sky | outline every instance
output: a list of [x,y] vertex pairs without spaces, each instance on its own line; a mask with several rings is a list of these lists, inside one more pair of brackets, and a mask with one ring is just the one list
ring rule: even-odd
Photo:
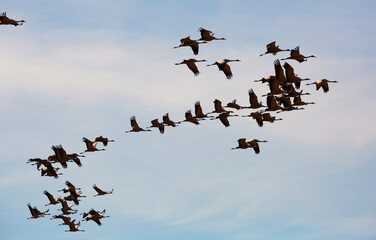
[[[370,0],[348,1],[239,1],[141,1],[87,0],[72,1],[22,0],[17,1],[3,0],[0,4],[0,12],[6,11],[9,18],[27,21],[19,27],[0,25],[0,130],[1,134],[0,161],[3,166],[0,170],[0,239],[98,239],[167,240],[171,239],[262,240],[284,239],[317,240],[367,240],[376,238],[376,170],[375,153],[376,127],[373,121],[376,117],[375,77],[376,3]],[[167,127],[163,135],[156,128],[150,132],[130,133],[130,117],[135,116],[141,128],[151,126],[150,121],[169,113],[171,120],[182,121],[187,110],[194,110],[194,103],[199,100],[205,113],[214,110],[213,101],[218,98],[224,105],[235,99],[241,105],[248,105],[248,90],[252,88],[264,104],[268,86],[253,81],[274,74],[273,60],[288,57],[287,52],[259,57],[266,51],[265,45],[273,41],[285,49],[300,46],[301,54],[317,56],[303,63],[288,60],[301,78],[310,78],[312,82],[323,78],[339,81],[331,85],[328,93],[303,84],[301,89],[312,94],[302,99],[316,104],[305,106],[305,110],[274,114],[284,119],[261,127],[251,118],[230,118],[230,127],[226,128],[218,121],[202,121],[199,126],[185,122],[175,128]],[[66,233],[67,226],[58,226],[60,220],[49,220],[61,206],[43,206],[48,203],[44,190],[58,196],[67,179],[81,189],[86,196],[75,209],[80,213],[90,209],[103,210],[111,217],[102,220],[100,228],[95,223],[83,221],[81,215],[74,215],[84,232]],[[101,135],[116,140],[106,147],[106,151],[85,154],[81,168],[71,163],[58,179],[41,176],[34,166],[25,163],[31,158],[45,158],[53,154],[50,146],[62,144],[68,152],[81,152],[86,149],[81,137],[92,139]],[[200,38],[199,27],[212,30],[216,37],[225,37],[226,41],[214,41],[201,45],[197,57],[186,47],[174,49],[183,37]],[[252,149],[232,150],[239,138],[268,140],[260,145],[261,153],[256,155]],[[242,60],[230,64],[234,76],[230,81],[214,66],[205,66],[223,58]],[[187,58],[206,59],[207,63],[197,63],[201,74],[195,77],[185,65],[173,65]],[[27,220],[30,214],[26,203],[53,214],[43,218]],[[113,194],[94,198],[93,183],[105,190],[115,189]],[[242,110],[239,114],[249,114],[251,110]]]

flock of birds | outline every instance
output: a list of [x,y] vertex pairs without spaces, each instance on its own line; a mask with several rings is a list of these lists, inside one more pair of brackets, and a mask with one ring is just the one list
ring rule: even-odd
[[[300,89],[301,82],[311,80],[307,78],[301,78],[294,72],[294,68],[287,62],[281,64],[280,60],[295,60],[300,63],[305,62],[309,58],[315,58],[314,55],[307,56],[301,55],[299,46],[293,49],[281,49],[274,41],[266,45],[266,52],[259,56],[270,54],[275,55],[280,52],[286,51],[290,52],[290,57],[274,60],[274,74],[254,81],[269,85],[269,92],[260,97],[266,97],[266,104],[259,100],[252,88],[248,91],[249,99],[249,105],[240,105],[234,100],[223,106],[221,100],[214,99],[214,110],[204,113],[199,100],[194,105],[194,116],[190,110],[185,111],[185,119],[180,121],[172,121],[167,112],[162,118],[161,123],[158,118],[151,120],[151,126],[142,128],[138,125],[135,115],[130,118],[131,129],[125,133],[150,131],[156,127],[162,135],[166,126],[175,127],[186,121],[200,126],[200,121],[207,120],[218,120],[226,127],[230,126],[229,117],[249,117],[255,120],[258,126],[262,127],[265,121],[272,123],[283,119],[271,115],[271,111],[278,113],[305,109],[300,107],[315,103],[303,101],[301,96],[311,94]],[[62,173],[58,172],[61,168],[54,166],[59,163],[65,170],[71,161],[78,166],[82,166],[80,158],[86,157],[82,154],[89,152],[104,151],[105,149],[97,149],[97,143],[101,142],[105,148],[109,142],[115,142],[100,135],[92,141],[84,137],[83,141],[86,145],[86,150],[80,153],[69,153],[60,145],[55,145],[51,147],[54,153],[46,158],[31,158],[26,162],[36,166],[43,176],[58,178]],[[53,215],[51,219],[60,219],[64,222],[58,225],[67,225],[69,228],[68,232],[85,231],[79,229],[80,222],[68,217],[78,212],[71,208],[79,203],[84,196],[81,190],[68,181],[64,181],[67,187],[57,191],[69,194],[55,198],[49,191],[43,191],[49,201],[45,206],[61,204],[60,213]],[[227,40],[223,38],[215,38],[213,32],[200,27],[201,38],[193,40],[188,36],[180,40],[180,45],[173,48],[190,47],[196,56],[199,52],[199,45],[208,43],[213,40]],[[268,141],[255,139],[239,138],[237,146],[230,149],[245,149],[252,148],[256,154],[260,153],[259,143]],[[239,62],[239,59],[222,59],[206,66],[217,65],[220,71],[224,73],[227,79],[234,77],[228,62]],[[93,209],[84,212],[82,219],[88,221],[92,220],[100,226],[102,218],[107,218],[105,210],[97,211]],[[196,77],[199,73],[196,62],[206,62],[206,60],[197,60],[190,57],[175,65],[186,64]],[[329,84],[338,82],[325,79],[321,79],[305,85],[315,85],[318,91],[321,87],[325,93],[329,91]],[[31,215],[30,219],[35,219],[50,215],[49,210],[41,211],[27,203]],[[0,16],[0,25],[11,25],[18,26],[24,24],[24,20],[17,21],[7,17],[4,11]],[[92,197],[112,194],[114,190],[108,191],[103,191],[94,184],[93,187],[97,194]],[[256,110],[246,115],[234,114],[234,111],[241,111],[247,109]],[[70,206],[68,202],[74,202]]]
[[[189,122],[199,126],[200,121],[207,119],[212,120],[219,119],[222,124],[226,127],[230,126],[228,117],[251,117],[256,121],[259,127],[262,127],[264,122],[268,122],[272,123],[283,119],[272,116],[270,112],[274,112],[278,113],[297,110],[303,110],[305,105],[314,104],[314,102],[306,102],[302,100],[302,95],[310,95],[310,93],[300,90],[301,82],[311,80],[308,78],[301,78],[294,72],[294,68],[287,62],[282,65],[279,59],[274,60],[274,74],[254,81],[268,84],[270,92],[261,96],[266,98],[266,106],[259,100],[252,88],[248,91],[249,97],[249,105],[245,106],[240,105],[234,100],[223,107],[221,101],[217,99],[214,100],[214,110],[206,113],[204,113],[199,101],[195,102],[194,116],[191,110],[185,111],[185,119],[180,121],[172,121],[167,112],[162,118],[161,123],[157,118],[152,120],[150,127],[141,128],[137,122],[135,115],[130,118],[131,129],[125,133],[134,132],[152,131],[149,128],[158,128],[163,135],[166,126],[170,126],[175,127],[184,122]],[[213,32],[204,28],[200,28],[201,38],[193,40],[188,36],[180,39],[181,44],[173,48],[186,47],[191,47],[194,55],[198,55],[199,51],[199,44],[207,43],[213,40],[227,40],[224,38],[215,38]],[[300,53],[300,47],[298,46],[293,49],[280,49],[278,45],[274,41],[266,45],[266,52],[259,55],[262,56],[269,54],[276,55],[280,52],[286,51],[290,51],[290,56],[280,60],[295,60],[301,63],[307,61],[308,58],[315,58],[314,55],[305,56]],[[238,146],[231,149],[243,149],[252,148],[256,154],[260,154],[259,142],[268,142],[264,140],[240,138],[238,141]],[[233,75],[228,62],[239,62],[239,59],[232,60],[228,59],[222,59],[206,66],[217,65],[220,71],[223,71],[227,79],[231,79]],[[196,77],[200,73],[196,64],[198,62],[206,62],[206,59],[198,60],[190,58],[174,64],[177,65],[186,64]],[[338,82],[325,79],[321,79],[305,85],[315,85],[318,91],[321,87],[325,93],[329,91],[329,84]],[[233,111],[225,109],[243,110],[246,109],[253,109],[257,110],[245,115],[233,114]]]
[[[45,159],[37,158],[31,158],[26,162],[36,166],[37,170],[41,172],[41,176],[47,176],[57,178],[63,173],[58,173],[60,168],[53,165],[56,164],[60,164],[62,168],[68,168],[68,162],[74,162],[77,166],[81,167],[82,165],[80,157],[86,157],[80,154],[87,152],[103,151],[106,149],[98,149],[96,145],[100,141],[105,147],[110,142],[115,142],[102,136],[98,136],[93,142],[83,136],[83,141],[86,146],[85,150],[79,154],[75,153],[67,153],[65,149],[60,145],[54,145],[50,148],[54,151],[54,154],[49,156]],[[71,219],[69,215],[77,213],[77,210],[71,209],[75,205],[79,205],[80,198],[87,196],[82,195],[82,191],[76,191],[82,189],[75,187],[70,181],[65,181],[66,187],[57,191],[70,194],[63,197],[60,196],[56,198],[46,190],[43,193],[48,197],[49,203],[44,206],[61,204],[62,208],[58,209],[62,212],[52,216],[51,220],[54,219],[62,219],[63,223],[58,225],[67,225],[70,232],[85,231],[78,229],[80,222],[79,220],[76,224],[76,219]],[[98,227],[102,225],[100,220],[110,216],[104,216],[106,211],[104,210],[100,212],[96,210],[92,209],[81,214],[84,220],[89,221],[91,220],[97,223]],[[27,204],[30,212],[32,216],[27,219],[35,219],[49,215],[49,209],[42,212],[37,209],[37,207],[33,207],[29,204]],[[110,191],[105,191],[101,189],[94,184],[93,189],[97,192],[93,197],[101,196],[113,193],[113,189]],[[74,204],[69,205],[68,201],[72,201]]]

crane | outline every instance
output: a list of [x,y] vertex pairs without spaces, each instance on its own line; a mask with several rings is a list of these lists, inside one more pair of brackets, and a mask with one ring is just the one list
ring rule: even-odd
[[201,35],[201,38],[197,40],[204,41],[221,40],[227,40],[224,38],[218,38],[214,37],[214,33],[212,31],[208,30],[207,30],[201,27],[199,30]]
[[217,65],[219,69],[219,71],[223,71],[226,76],[226,77],[229,81],[233,76],[233,75],[231,71],[230,66],[227,64],[230,62],[237,62],[241,61],[238,59],[233,60],[227,59],[221,59],[223,60],[219,60],[212,64],[208,64],[207,66]]
[[112,194],[114,189],[113,189],[110,191],[104,191],[97,187],[95,183],[93,186],[94,190],[98,193],[95,195],[93,195],[95,196],[93,197],[100,196],[108,194]]
[[189,59],[185,59],[181,62],[179,63],[175,63],[175,65],[177,65],[186,64],[189,69],[193,72],[195,76],[198,76],[200,73],[195,63],[198,62],[206,62],[206,60],[198,60],[191,58]]
[[15,20],[11,19],[6,16],[6,12],[2,12],[0,15],[0,25],[12,25],[17,26],[21,25],[25,22],[27,21],[21,20]]
[[300,63],[305,62],[303,61],[307,61],[308,58],[315,58],[317,57],[313,55],[307,56],[303,56],[305,55],[300,54],[300,47],[298,46],[294,49],[290,50],[290,57],[288,57],[280,60],[284,60],[293,59],[299,62]]
[[288,49],[283,49],[283,50],[279,48],[279,45],[276,45],[276,41],[274,41],[266,45],[267,50],[264,54],[260,54],[260,56],[266,55],[267,54],[271,54],[275,55],[279,52],[284,51],[291,51]]
[[133,132],[150,131],[151,131],[150,129],[146,129],[146,130],[140,127],[139,126],[136,120],[136,117],[134,116],[133,115],[130,119],[130,121],[132,129],[128,131],[124,132],[126,133]]
[[326,93],[329,91],[329,84],[327,83],[337,83],[337,81],[332,81],[325,79],[321,79],[316,81],[315,82],[306,84],[307,85],[314,85],[312,84],[316,85],[316,90],[320,90],[318,89],[322,88],[325,94]]

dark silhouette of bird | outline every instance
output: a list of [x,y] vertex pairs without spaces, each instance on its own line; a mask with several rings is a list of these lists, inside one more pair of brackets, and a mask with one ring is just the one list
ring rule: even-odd
[[84,137],[83,136],[82,141],[85,142],[86,146],[87,149],[83,152],[81,152],[81,154],[85,152],[92,152],[101,151],[105,151],[105,149],[98,149],[96,148],[97,142],[93,142],[88,139]]
[[164,124],[168,125],[169,126],[176,127],[178,123],[173,121],[169,118],[169,114],[167,112],[163,117],[162,119]]
[[302,101],[300,96],[295,96],[293,102],[293,106],[299,106],[311,104],[316,104],[313,102],[306,102]]
[[150,131],[152,130],[148,129],[144,129],[140,127],[139,126],[136,120],[135,116],[132,116],[130,119],[130,121],[132,129],[128,131],[124,132],[126,133],[133,132]]
[[250,106],[246,108],[250,108],[255,109],[262,107],[266,107],[262,104],[261,100],[259,103],[258,100],[257,96],[254,92],[253,89],[250,89],[248,92],[249,96],[249,100]]
[[275,111],[280,110],[283,108],[279,105],[278,104],[276,98],[273,96],[268,96],[267,99],[267,109],[266,107],[265,111]]
[[231,150],[238,149],[245,149],[250,148],[250,145],[247,143],[246,138],[242,138],[238,139],[238,146],[233,148],[231,148]]
[[80,222],[76,223],[78,224],[70,223],[72,224],[68,224],[69,228],[69,230],[65,230],[65,232],[75,232],[79,231],[84,232],[84,230],[79,230],[78,227],[80,226]]
[[94,196],[94,197],[99,196],[105,195],[108,194],[112,194],[114,189],[113,189],[110,191],[104,191],[99,188],[94,184],[93,186],[94,190],[98,193],[95,195]]
[[200,42],[190,39],[190,36],[187,36],[187,37],[180,39],[181,44],[178,46],[174,47],[175,50],[175,48],[184,47],[191,47],[192,51],[193,51],[194,55],[197,55],[199,51],[199,44],[207,43],[205,42]]
[[230,62],[238,62],[241,60],[237,59],[233,60],[227,59],[221,59],[223,60],[219,60],[212,64],[206,65],[208,66],[217,65],[220,71],[223,71],[226,76],[226,77],[229,81],[233,76],[232,72],[231,71],[230,66],[227,64]]
[[210,120],[212,120],[219,119],[221,122],[225,127],[229,127],[230,125],[228,118],[228,117],[233,116],[239,116],[237,115],[230,115],[230,112],[223,112],[221,113],[216,117]]
[[196,125],[199,125],[199,122],[197,118],[193,117],[192,112],[191,114],[191,110],[189,110],[185,112],[185,120],[182,121],[185,122],[190,122]]
[[61,198],[60,196],[56,198],[54,198],[52,194],[51,194],[47,191],[45,190],[43,193],[46,195],[50,202],[50,203],[44,205],[46,206],[51,205],[55,205],[59,203],[59,201]]
[[100,221],[100,219],[110,217],[108,216],[104,216],[104,215],[106,211],[105,209],[101,212],[100,213],[96,211],[93,209],[92,209],[89,216],[87,216],[85,220],[88,221],[92,220],[92,221],[96,222],[98,226],[101,226],[102,224]]
[[283,50],[279,48],[279,45],[276,45],[276,41],[274,41],[266,45],[267,50],[264,54],[260,54],[260,56],[266,55],[267,54],[271,54],[275,55],[279,52],[284,51],[290,51],[289,49],[285,49]]
[[214,37],[214,33],[212,31],[208,30],[205,29],[201,27],[199,30],[201,34],[201,38],[197,40],[203,41],[207,41],[208,43],[208,41],[217,40],[227,40],[224,38],[218,38]]
[[303,61],[307,61],[308,58],[313,58],[317,57],[313,55],[307,56],[303,56],[305,55],[300,54],[300,49],[298,45],[295,49],[290,50],[290,57],[288,57],[280,60],[284,60],[293,59],[299,62],[300,63],[305,62]]
[[240,106],[240,105],[236,103],[236,99],[235,98],[232,102],[228,103],[227,103],[226,107],[231,108],[235,108],[233,109],[239,110],[244,108],[246,107]]
[[35,219],[40,217],[44,217],[46,215],[50,215],[46,213],[50,210],[49,209],[43,212],[41,212],[35,207],[31,207],[30,203],[27,204],[27,205],[32,216],[29,218],[26,219]]
[[200,73],[198,69],[196,64],[194,63],[199,62],[206,62],[206,60],[198,60],[191,58],[189,59],[185,59],[181,62],[179,63],[175,63],[175,65],[177,65],[186,64],[189,69],[193,72],[195,76],[198,76]]
[[327,83],[337,83],[337,81],[332,81],[325,79],[321,79],[316,81],[315,82],[306,84],[307,85],[314,85],[312,84],[316,85],[316,90],[320,90],[318,89],[322,88],[325,94],[326,93],[329,91],[329,84]]
[[158,128],[161,134],[163,134],[165,129],[164,124],[159,122],[158,119],[153,119],[151,122],[152,125],[148,128]]
[[12,25],[17,26],[21,25],[25,22],[27,21],[21,20],[15,20],[11,19],[6,16],[6,12],[2,12],[0,15],[0,25]]
[[299,77],[298,76],[298,75],[294,73],[294,69],[291,65],[286,62],[283,65],[283,66],[285,70],[286,77],[287,83],[293,83],[297,89],[300,89],[301,81],[311,80],[309,78],[305,78],[303,79]]
[[254,111],[247,115],[243,115],[242,117],[251,117],[256,120],[257,123],[259,127],[263,127],[263,121],[262,112],[260,111]]
[[114,140],[109,140],[109,139],[102,136],[99,136],[95,138],[95,142],[102,142],[104,146],[107,146],[108,144],[108,142],[114,142]]
[[275,121],[284,120],[281,118],[276,118],[275,116],[271,116],[271,114],[269,113],[262,113],[262,117],[263,121],[266,121],[272,123]]
[[257,143],[262,142],[268,142],[265,140],[252,139],[248,141],[247,140],[247,144],[252,148],[253,148],[256,154],[259,154],[260,152],[259,144]]
[[202,120],[209,117],[207,114],[204,114],[202,108],[200,104],[200,101],[196,101],[195,104],[195,118],[200,119],[198,120]]

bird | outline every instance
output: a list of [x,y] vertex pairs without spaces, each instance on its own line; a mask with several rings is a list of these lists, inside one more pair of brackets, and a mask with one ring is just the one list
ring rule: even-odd
[[304,108],[295,107],[291,105],[291,106],[283,108],[282,108],[278,111],[275,112],[278,113],[279,113],[287,111],[302,110],[304,110]]
[[178,46],[174,47],[174,49],[176,48],[183,47],[187,47],[187,46],[191,47],[192,51],[193,51],[194,55],[198,55],[199,49],[199,44],[207,43],[205,42],[199,42],[191,39],[190,36],[188,36],[181,39],[180,40],[181,44]]
[[72,183],[67,180],[66,179],[65,183],[67,186],[67,187],[60,190],[58,190],[58,192],[62,192],[66,193],[70,191],[70,189],[79,190],[81,190],[81,188],[76,188]]
[[93,195],[95,196],[93,197],[100,196],[108,194],[112,194],[114,189],[113,189],[110,191],[104,191],[97,187],[95,183],[93,186],[94,190],[98,193],[95,195]]
[[174,121],[170,120],[169,115],[167,112],[163,117],[162,119],[164,124],[165,124],[169,126],[176,127],[178,123],[176,122],[172,122]]
[[99,136],[95,138],[95,142],[102,142],[104,146],[107,146],[108,144],[108,142],[114,142],[114,140],[109,140],[109,139],[102,136]]
[[214,103],[214,106],[215,110],[210,113],[218,113],[229,112],[233,112],[231,111],[226,111],[222,106],[222,102],[220,100],[216,99],[215,99],[213,103]]
[[291,106],[292,104],[289,96],[285,94],[278,94],[273,96],[275,97],[275,98],[280,106],[283,105],[284,108],[287,108]]
[[267,99],[267,109],[266,107],[265,111],[276,111],[282,109],[282,107],[278,105],[276,98],[273,96],[268,96]]
[[32,217],[26,219],[35,219],[40,217],[44,217],[46,215],[50,215],[46,213],[50,210],[49,209],[43,212],[41,212],[35,207],[31,207],[30,203],[27,204],[27,205],[32,216]]
[[285,68],[286,78],[286,82],[289,83],[294,83],[295,87],[298,89],[300,89],[301,81],[311,80],[308,78],[301,79],[298,75],[294,73],[294,69],[291,65],[286,62],[283,64],[284,70]]
[[190,122],[196,125],[199,125],[199,122],[197,118],[193,117],[192,112],[191,114],[191,110],[189,110],[185,112],[185,120],[182,121],[185,122]]
[[283,50],[279,48],[279,45],[276,45],[276,41],[274,41],[266,45],[267,50],[264,54],[260,54],[260,56],[266,55],[267,54],[271,54],[275,55],[279,52],[284,51],[290,51],[289,49],[285,49]]
[[51,219],[51,220],[54,219],[58,219],[58,218],[62,219],[64,223],[60,224],[59,225],[59,226],[64,225],[74,224],[75,220],[76,219],[71,220],[71,218],[63,215],[61,214],[57,215],[54,215]]
[[280,60],[284,60],[293,59],[299,62],[300,63],[305,62],[303,61],[307,61],[308,58],[315,58],[317,57],[313,55],[307,56],[301,55],[300,52],[300,48],[298,45],[297,47],[291,50],[290,51],[290,57],[288,57]]
[[149,128],[153,127],[158,128],[161,134],[165,133],[164,132],[164,124],[159,122],[158,119],[154,119],[151,121],[151,125],[152,124]]
[[227,103],[226,107],[231,108],[235,108],[233,109],[239,110],[244,108],[246,107],[241,106],[236,103],[236,99],[235,98],[232,102],[228,103]]
[[259,144],[257,143],[262,142],[268,142],[265,140],[252,139],[248,141],[247,140],[247,144],[252,148],[253,148],[256,154],[259,154],[260,152]]
[[263,121],[265,121],[273,123],[274,121],[283,120],[282,118],[276,118],[275,116],[271,116],[270,113],[262,113],[262,117]]
[[51,194],[47,191],[45,190],[43,193],[46,195],[50,202],[51,203],[45,204],[45,206],[58,204],[60,199],[62,198],[60,196],[56,198],[54,198],[52,194]]
[[250,108],[255,109],[262,107],[266,107],[262,104],[261,100],[259,103],[258,100],[257,96],[254,92],[253,89],[251,89],[248,91],[249,97],[250,106],[246,108]]
[[231,150],[238,149],[245,149],[250,148],[250,145],[247,143],[246,138],[242,138],[238,139],[238,146],[233,148],[231,148]]
[[312,95],[309,93],[303,93],[303,90],[302,90],[299,92],[296,91],[293,85],[290,84],[282,88],[287,92],[287,96],[290,97],[294,97],[304,95]]
[[269,82],[269,86],[270,92],[266,94],[262,95],[262,97],[267,96],[271,96],[279,94],[286,93],[286,92],[281,89],[277,79],[270,79]]
[[35,158],[30,158],[27,162],[27,163],[31,163],[31,165],[35,165],[37,166],[37,170],[41,170],[39,169],[41,165],[43,165],[42,161],[43,162],[44,161],[48,161],[47,159]]
[[293,106],[299,106],[311,104],[316,104],[313,102],[306,102],[302,101],[300,96],[295,96],[293,102]]
[[85,142],[86,146],[87,149],[83,152],[79,153],[81,154],[85,152],[90,152],[101,151],[105,151],[105,149],[98,149],[96,148],[97,142],[93,142],[88,139],[84,137],[83,136],[82,141]]
[[262,78],[257,80],[254,80],[254,82],[269,83],[271,80],[276,79],[276,75],[275,74],[265,77]]
[[62,146],[63,145],[58,145],[54,146],[54,145],[50,148],[54,151],[55,155],[50,155],[48,159],[53,162],[59,162],[62,166],[63,168],[67,168],[67,161],[70,159],[67,156],[66,152]]
[[202,120],[208,117],[208,115],[203,113],[202,106],[201,108],[200,101],[196,101],[195,104],[195,118]]
[[189,59],[185,59],[181,62],[179,63],[175,63],[175,65],[177,65],[186,64],[189,69],[193,72],[195,76],[198,76],[200,73],[195,63],[198,62],[206,62],[206,60],[198,60],[191,58]]
[[307,85],[311,85],[315,84],[316,86],[316,90],[320,90],[318,89],[322,88],[325,94],[326,93],[329,91],[329,84],[327,83],[337,83],[337,81],[332,81],[325,79],[321,79],[316,81],[315,82],[306,84]]
[[105,209],[100,213],[96,211],[95,212],[92,208],[93,211],[91,211],[92,214],[88,216],[87,216],[85,220],[88,221],[92,220],[92,221],[96,222],[98,226],[101,226],[102,224],[100,221],[100,219],[110,217],[108,216],[104,216],[104,215],[106,211]]
[[41,170],[41,176],[45,176],[43,175],[49,176],[53,176],[54,178],[58,178],[58,174],[59,175],[63,175],[60,173],[59,174],[56,172],[60,169],[58,168],[54,168],[51,163],[51,162],[45,159],[39,159],[37,163],[38,164],[44,165],[44,166]]
[[15,20],[11,19],[6,16],[6,12],[2,12],[0,15],[0,25],[12,25],[17,26],[21,25],[25,22],[27,21],[21,20]]
[[59,199],[60,204],[61,202],[62,208],[60,210],[66,215],[73,214],[77,212],[77,210],[73,210],[72,208],[75,204],[68,205],[67,200],[63,199]]
[[199,27],[200,35],[201,33],[201,38],[197,40],[204,41],[221,40],[227,40],[224,38],[218,38],[214,37],[214,33],[212,31],[208,30],[205,29],[201,27],[200,29]]
[[70,223],[72,224],[68,224],[69,228],[69,230],[65,230],[65,232],[73,232],[82,231],[82,232],[85,230],[79,230],[78,227],[80,226],[80,222],[76,223],[78,224]]
[[217,65],[220,71],[223,71],[226,76],[226,77],[229,81],[233,76],[232,72],[231,71],[230,66],[226,63],[231,62],[238,62],[241,60],[237,59],[233,60],[227,59],[221,59],[223,60],[219,60],[212,64],[208,64],[207,66]]
[[140,127],[139,126],[136,120],[136,117],[134,116],[133,115],[130,119],[132,129],[128,131],[124,132],[126,133],[133,132],[150,131],[152,130],[149,129],[144,129]]
[[284,84],[286,81],[287,80],[282,67],[280,62],[277,58],[274,62],[275,75],[278,82],[278,84]]
[[228,118],[228,117],[233,116],[239,116],[237,115],[230,115],[230,112],[223,112],[221,113],[216,117],[210,120],[218,119],[220,120],[222,124],[226,127],[229,127],[230,125]]
[[247,115],[243,115],[242,117],[251,117],[256,120],[257,123],[259,127],[263,127],[263,121],[262,112],[260,111],[254,111]]
[[96,211],[92,208],[91,210],[85,211],[86,212],[79,214],[84,216],[82,217],[85,218],[90,214],[91,215],[95,215],[100,213]]
[[67,154],[67,156],[69,159],[70,160],[74,162],[80,167],[82,166],[80,159],[77,157],[85,157],[84,155],[80,155],[76,153],[70,153],[72,154]]

